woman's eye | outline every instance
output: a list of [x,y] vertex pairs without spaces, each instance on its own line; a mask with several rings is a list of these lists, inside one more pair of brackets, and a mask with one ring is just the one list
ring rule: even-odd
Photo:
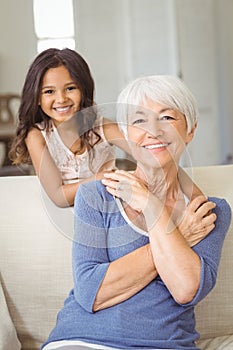
[[163,116],[162,115],[159,119],[163,121],[163,120],[167,121],[165,120],[174,120],[175,118],[171,116],[167,115]]
[[136,125],[141,124],[145,122],[145,120],[141,118],[142,119],[137,119],[132,122],[132,125]]

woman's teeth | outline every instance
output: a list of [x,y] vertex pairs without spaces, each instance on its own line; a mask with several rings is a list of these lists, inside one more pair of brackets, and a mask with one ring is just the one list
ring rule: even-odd
[[156,149],[166,147],[168,146],[168,143],[164,143],[162,144],[157,144],[144,146],[144,148],[151,149]]

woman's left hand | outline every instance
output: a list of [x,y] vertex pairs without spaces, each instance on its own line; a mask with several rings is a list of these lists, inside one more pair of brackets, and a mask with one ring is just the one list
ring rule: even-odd
[[138,212],[142,212],[146,206],[149,197],[149,193],[148,189],[142,181],[132,174],[126,171],[122,170],[116,170],[115,172],[109,173],[104,173],[104,179],[102,179],[102,183],[106,186],[107,191],[114,196],[120,198]]
[[197,244],[203,239],[213,230],[215,226],[215,222],[217,218],[216,214],[212,212],[216,205],[214,202],[210,201],[203,195],[201,195],[192,200],[185,210],[182,221],[178,226],[179,230],[189,245],[191,247]]

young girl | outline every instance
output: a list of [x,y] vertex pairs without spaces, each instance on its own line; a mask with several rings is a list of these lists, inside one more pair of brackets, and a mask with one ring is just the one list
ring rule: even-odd
[[[32,63],[27,74],[22,92],[21,103],[19,110],[19,122],[10,153],[10,157],[15,164],[27,163],[31,161],[43,187],[50,198],[57,206],[64,207],[73,205],[76,192],[81,183],[96,179],[101,179],[104,172],[115,169],[115,160],[112,143],[129,152],[128,146],[116,123],[99,117],[94,102],[94,82],[87,64],[83,58],[75,51],[67,48],[63,50],[52,48],[44,51],[38,55]],[[185,194],[190,193],[190,199],[202,193],[186,175],[183,171],[181,175]]]
[[106,140],[110,140],[115,144],[122,143],[124,139],[116,124],[98,117],[93,98],[94,92],[94,83],[88,66],[84,59],[75,51],[68,49],[61,50],[52,48],[41,52],[32,63],[26,77],[22,93],[19,111],[19,122],[15,138],[9,155],[15,164],[32,162],[40,181],[51,200],[58,206],[63,207],[73,205],[74,197],[80,183],[101,178],[104,171],[115,169],[115,160],[113,148]]

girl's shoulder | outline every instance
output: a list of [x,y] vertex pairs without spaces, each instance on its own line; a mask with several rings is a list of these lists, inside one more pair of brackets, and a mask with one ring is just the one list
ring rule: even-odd
[[90,130],[92,134],[93,134],[97,133],[101,138],[101,139],[105,139],[104,134],[103,118],[102,116],[98,116],[95,121],[91,130]]
[[28,132],[27,137],[27,139],[42,137],[40,136],[42,136],[41,131],[37,126],[32,127]]
[[54,126],[52,121],[50,118],[48,121],[42,120],[44,121],[38,122],[35,124],[35,128],[36,128],[42,131],[45,130],[51,130],[49,131],[53,130]]
[[35,145],[37,147],[39,144],[43,146],[45,145],[45,141],[43,136],[40,130],[36,127],[32,127],[29,131],[27,135],[26,140],[25,139],[28,148],[31,148],[32,145],[33,149]]

